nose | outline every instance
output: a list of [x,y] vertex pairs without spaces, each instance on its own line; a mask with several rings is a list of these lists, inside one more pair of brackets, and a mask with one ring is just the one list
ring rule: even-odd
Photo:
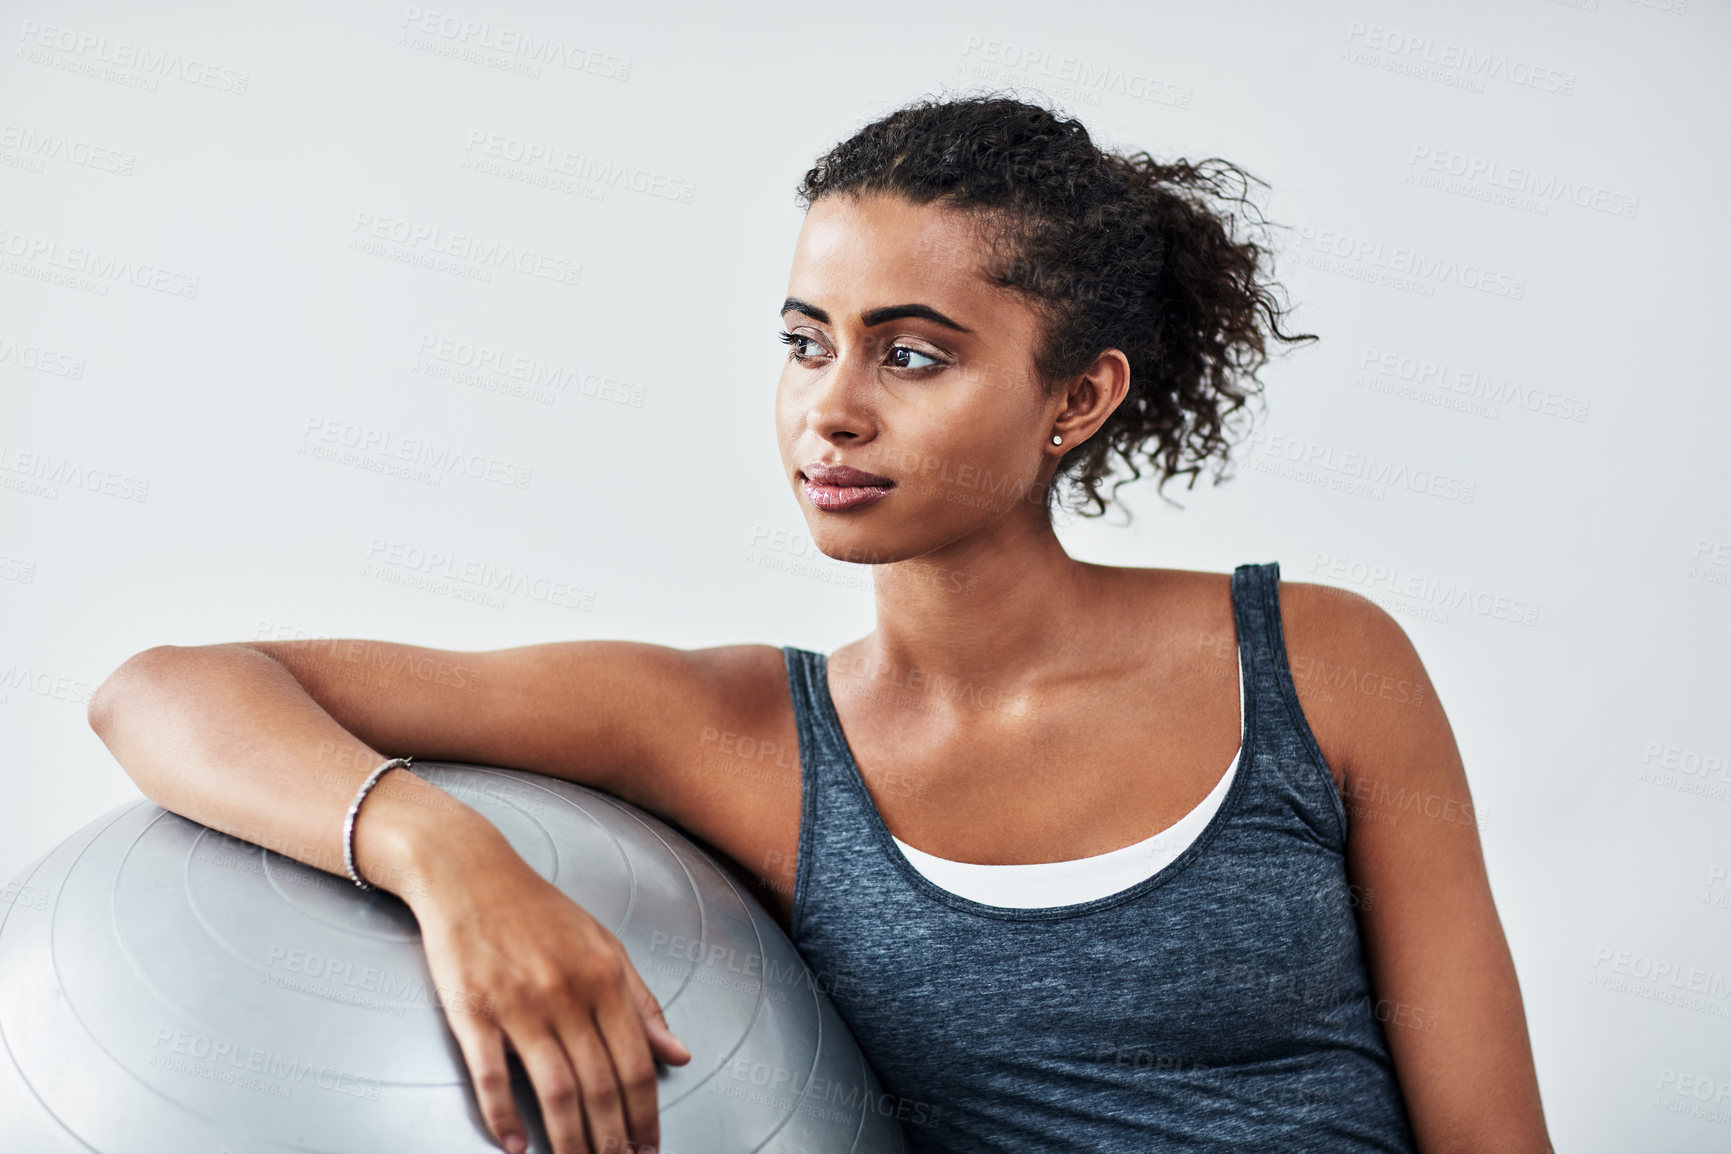
[[851,351],[843,350],[822,371],[811,374],[800,386],[806,410],[806,427],[828,442],[857,444],[874,436],[876,418],[873,405],[876,388],[875,377],[863,357]]

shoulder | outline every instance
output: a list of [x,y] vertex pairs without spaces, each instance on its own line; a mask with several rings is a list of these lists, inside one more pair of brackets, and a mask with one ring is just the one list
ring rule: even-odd
[[1277,585],[1283,628],[1290,646],[1297,639],[1312,651],[1339,657],[1358,657],[1387,668],[1410,673],[1421,669],[1417,650],[1397,620],[1373,600],[1355,591],[1319,583],[1282,580]]
[[800,813],[800,752],[782,647],[764,644],[737,644],[677,651],[667,664],[667,677],[657,686],[659,719],[642,770],[616,790],[620,797],[674,822],[755,875],[791,869]]
[[766,644],[734,644],[700,648],[643,647],[642,662],[627,680],[637,734],[631,766],[603,785],[609,792],[673,824],[720,859],[787,927],[796,859],[801,805],[800,754],[782,647]]
[[[789,759],[780,747],[793,730],[784,654],[778,646],[762,644],[737,644],[687,649],[654,646],[648,663],[633,667],[628,690],[636,699],[632,707],[637,738],[635,768],[606,785],[622,797],[662,816],[685,820],[722,796],[737,799],[782,776]],[[758,764],[757,752],[775,753],[768,764]],[[796,752],[790,762],[797,768]]]
[[794,742],[794,722],[784,651],[778,646],[763,644],[735,644],[682,651],[677,684],[665,687],[679,698],[678,707],[667,710],[660,761],[668,783],[686,797],[711,798],[714,791],[736,793],[764,783],[763,776],[782,778],[790,767],[797,773],[797,747]]
[[[1371,599],[1349,589],[1314,582],[1281,580],[1277,587],[1278,626],[1301,715],[1298,723],[1309,728],[1327,769],[1344,797],[1353,777],[1371,767],[1381,776],[1400,763],[1401,748],[1429,748],[1434,758],[1452,753],[1452,738],[1415,645],[1395,618]],[[1216,658],[1233,658],[1237,624],[1232,602],[1233,571],[1221,572],[1171,569],[1125,569],[1147,598],[1138,605],[1138,616],[1168,623],[1167,643],[1190,647],[1184,638],[1194,634],[1196,649]]]
[[1317,583],[1281,580],[1278,595],[1288,664],[1301,707],[1336,781],[1346,792],[1350,780],[1372,773],[1387,775],[1416,753],[1453,760],[1453,738],[1426,669],[1414,643],[1394,617],[1370,598],[1348,589]]
[[734,716],[749,717],[766,711],[773,712],[787,703],[786,656],[781,646],[751,643],[718,646],[684,651],[689,678],[706,692],[710,705]]

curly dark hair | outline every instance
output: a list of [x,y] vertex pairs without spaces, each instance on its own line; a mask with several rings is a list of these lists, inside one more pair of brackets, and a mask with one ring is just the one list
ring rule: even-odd
[[1257,280],[1269,249],[1237,236],[1237,218],[1227,205],[1242,204],[1259,227],[1269,225],[1248,196],[1249,184],[1268,185],[1219,158],[1162,164],[1143,151],[1127,156],[1098,148],[1081,122],[1009,96],[988,94],[912,103],[875,120],[832,149],[806,173],[796,196],[805,210],[820,196],[888,192],[918,204],[936,202],[973,213],[982,226],[991,280],[1033,302],[1047,321],[1033,364],[1047,397],[1081,373],[1108,347],[1123,350],[1131,369],[1131,391],[1094,436],[1066,457],[1045,494],[1048,519],[1062,480],[1069,479],[1102,516],[1108,507],[1098,491],[1116,452],[1131,469],[1111,490],[1142,476],[1135,458],[1140,452],[1159,474],[1159,496],[1173,475],[1188,474],[1192,490],[1204,463],[1216,457],[1215,484],[1227,478],[1235,414],[1261,389],[1256,373],[1267,362],[1266,335],[1291,343],[1317,340],[1316,335],[1280,332],[1281,308],[1269,284]]

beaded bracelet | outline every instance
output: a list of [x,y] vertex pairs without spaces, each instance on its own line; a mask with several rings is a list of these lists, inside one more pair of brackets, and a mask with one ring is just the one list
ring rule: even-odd
[[362,784],[348,810],[345,820],[343,840],[345,865],[349,875],[356,885],[363,890],[370,891],[377,888],[360,877],[356,867],[353,850],[353,834],[355,821],[362,802],[369,791],[385,772],[393,768],[409,769],[412,758],[399,757],[388,760],[375,769]]

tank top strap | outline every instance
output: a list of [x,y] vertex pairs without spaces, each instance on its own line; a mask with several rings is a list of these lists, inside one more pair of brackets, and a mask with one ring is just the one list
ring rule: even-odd
[[826,654],[791,646],[783,646],[791,702],[795,718],[803,775],[820,779],[818,783],[827,788],[834,788],[843,782],[850,752],[838,721],[831,715]]
[[1281,809],[1302,819],[1319,841],[1344,855],[1347,814],[1332,776],[1300,704],[1286,642],[1279,600],[1279,562],[1241,564],[1232,573],[1232,595],[1245,687],[1245,710],[1250,716],[1248,747],[1243,752],[1243,764],[1256,764],[1254,772],[1263,801],[1277,801]]
[[894,872],[885,861],[883,844],[888,838],[871,797],[860,778],[834,707],[828,684],[828,655],[792,646],[783,646],[791,700],[795,717],[801,769],[801,814],[791,925],[793,940],[798,943],[801,923],[818,858],[845,864],[854,880],[869,884],[894,884]]

